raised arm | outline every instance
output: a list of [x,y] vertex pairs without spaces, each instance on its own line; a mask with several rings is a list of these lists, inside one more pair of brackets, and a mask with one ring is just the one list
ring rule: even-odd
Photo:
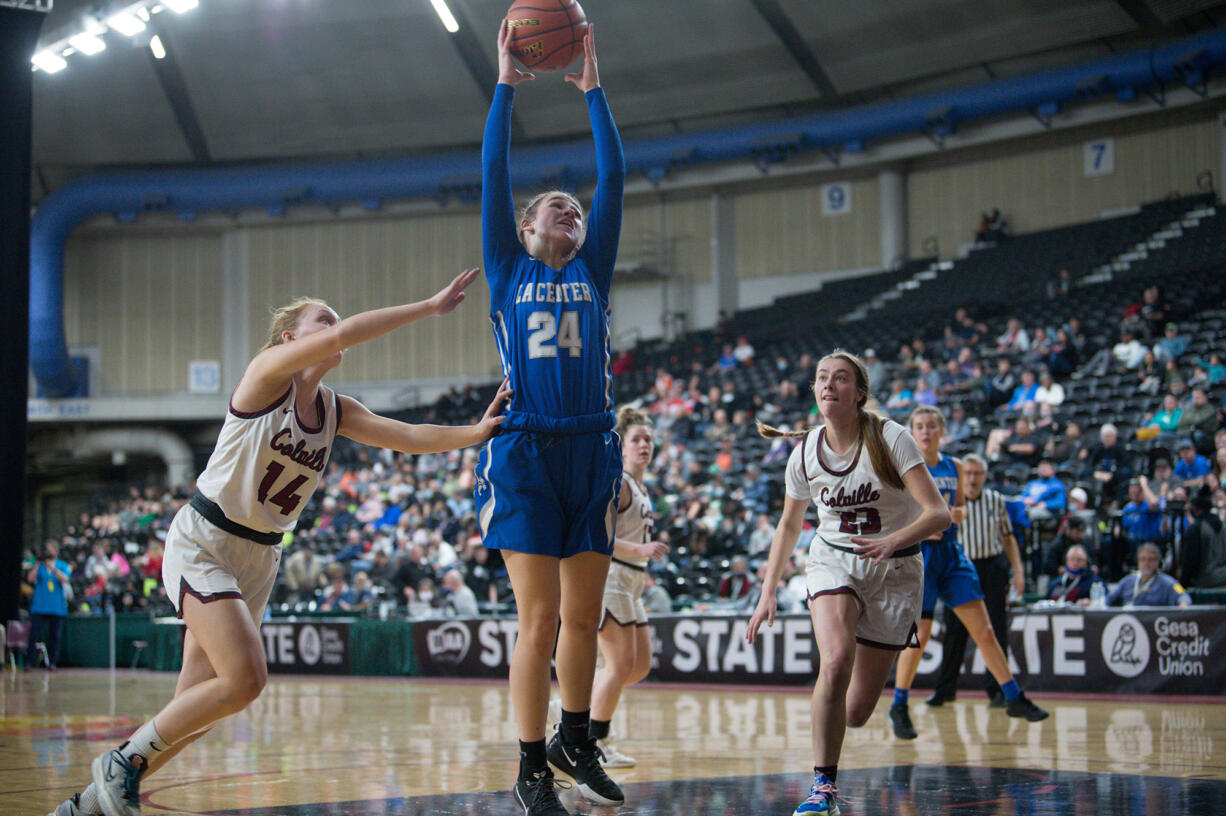
[[464,291],[476,278],[481,269],[473,268],[460,274],[431,298],[413,303],[367,311],[336,321],[330,309],[319,317],[329,324],[324,328],[261,351],[250,363],[234,394],[234,404],[239,407],[264,405],[284,392],[295,372],[325,361],[348,348],[374,339],[421,318],[449,313],[465,298]]
[[535,77],[517,68],[510,51],[510,31],[505,18],[500,25],[498,41],[499,75],[483,135],[482,150],[482,231],[485,268],[495,307],[501,303],[509,285],[507,278],[509,267],[505,262],[519,250],[519,244],[509,170],[509,158],[514,86],[521,82]]
[[621,141],[599,79],[595,46],[594,25],[589,24],[584,40],[584,65],[581,73],[568,74],[565,79],[583,91],[588,105],[596,152],[598,180],[584,244],[582,251],[589,258],[589,266],[598,287],[607,298],[610,289],[620,234],[622,215],[622,204],[626,171]]

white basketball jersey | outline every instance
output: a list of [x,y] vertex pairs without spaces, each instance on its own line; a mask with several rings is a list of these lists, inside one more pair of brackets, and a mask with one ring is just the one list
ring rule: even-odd
[[[852,548],[851,535],[873,536],[898,530],[915,520],[921,513],[920,504],[905,491],[889,487],[875,472],[868,454],[860,439],[843,455],[836,455],[825,440],[824,426],[811,430],[791,453],[786,472],[786,492],[792,499],[812,499],[818,509],[818,528],[814,546],[822,540],[829,544]],[[917,444],[904,427],[894,421],[885,421],[883,434],[892,460],[900,475],[925,462]]]
[[[644,488],[628,473],[623,473],[623,482],[629,486],[631,497],[630,505],[624,510],[619,507],[617,516],[615,537],[637,543],[645,543],[652,540],[654,510],[651,500]],[[624,557],[618,556],[618,560],[638,566],[645,566],[650,559],[646,557]]]
[[316,397],[319,427],[310,427],[300,420],[295,409],[296,384],[292,383],[286,393],[268,408],[252,413],[239,412],[231,405],[206,469],[197,480],[198,491],[217,504],[229,520],[261,532],[289,531],[293,529],[306,501],[314,491],[326,466],[341,417],[339,397],[330,389],[320,384]]

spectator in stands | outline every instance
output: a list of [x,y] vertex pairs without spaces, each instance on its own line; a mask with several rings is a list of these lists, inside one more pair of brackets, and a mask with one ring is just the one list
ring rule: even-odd
[[724,344],[721,353],[714,366],[710,369],[710,373],[725,373],[734,370],[737,366],[737,359],[734,353],[734,347],[730,344]]
[[1040,573],[1050,580],[1058,577],[1064,569],[1066,554],[1071,547],[1078,546],[1089,551],[1087,539],[1087,523],[1080,515],[1067,517],[1062,529],[1054,539],[1044,548]]
[[1146,349],[1136,371],[1137,391],[1144,394],[1157,395],[1162,388],[1165,377],[1165,367],[1159,363],[1152,350]]
[[1047,284],[1047,295],[1049,299],[1065,298],[1072,292],[1073,284],[1072,276],[1070,270],[1066,267],[1060,269],[1056,277]]
[[1181,542],[1180,576],[1182,584],[1190,587],[1205,588],[1226,586],[1226,529],[1221,518],[1214,514],[1211,494],[1202,490],[1196,492],[1188,502],[1187,523]]
[[403,598],[406,603],[412,603],[415,599],[416,592],[421,580],[432,575],[432,569],[426,561],[424,548],[414,543],[409,543],[398,564],[392,579],[392,586],[397,600]]
[[649,569],[644,576],[644,583],[643,602],[649,614],[669,614],[672,610],[671,599],[667,592],[658,582],[654,574]]
[[961,404],[957,404],[952,408],[950,419],[947,424],[945,437],[942,444],[946,446],[966,440],[972,437],[974,433],[974,429],[968,420],[965,408]]
[[733,351],[733,355],[736,360],[738,365],[743,367],[753,365],[755,353],[755,349],[749,341],[747,336],[742,335],[737,338],[736,346]]
[[1020,412],[1028,404],[1034,403],[1038,390],[1038,386],[1033,372],[1029,370],[1022,370],[1020,382],[1013,391],[1009,400],[1002,409],[1012,412]]
[[931,362],[926,359],[921,359],[918,364],[918,370],[919,378],[924,380],[929,390],[935,392],[941,387],[942,381],[942,376],[940,372],[936,370]]
[[938,397],[927,379],[922,376],[917,379],[915,388],[912,394],[913,405],[937,406],[938,402]]
[[371,568],[367,571],[371,585],[382,588],[390,588],[395,569],[391,562],[387,549],[383,547],[373,548]]
[[1038,326],[1033,329],[1029,348],[1023,356],[1023,362],[1029,366],[1038,367],[1045,363],[1050,351],[1052,343],[1046,328]]
[[891,392],[885,404],[885,408],[894,419],[900,419],[908,415],[914,405],[913,394],[905,385],[903,380],[896,378],[891,383]]
[[1065,397],[1065,392],[1063,386],[1054,380],[1050,371],[1045,369],[1040,376],[1034,399],[1036,403],[1056,408],[1063,404]]
[[756,525],[749,538],[748,545],[748,553],[750,557],[759,557],[768,551],[773,537],[774,528],[769,517],[765,512],[757,516]]
[[1191,438],[1197,450],[1211,450],[1212,441],[1220,423],[1218,409],[1210,402],[1207,390],[1202,385],[1192,389],[1191,402],[1184,406],[1177,428],[1178,432]]
[[1122,488],[1132,476],[1129,453],[1120,442],[1117,427],[1111,423],[1104,423],[1100,429],[1100,444],[1092,450],[1083,450],[1079,455],[1087,464],[1094,479],[1099,483],[1104,505],[1117,501]]
[[1112,349],[1111,353],[1118,367],[1129,370],[1136,369],[1140,364],[1147,349],[1136,339],[1134,332],[1130,329],[1125,328],[1120,331],[1120,340]]
[[1027,514],[1031,521],[1062,516],[1067,505],[1067,490],[1064,484],[1056,477],[1053,463],[1046,458],[1038,463],[1037,477],[1026,484],[1021,494],[1023,503],[1027,509]]
[[1143,292],[1142,303],[1139,314],[1142,322],[1142,330],[1147,338],[1156,338],[1162,335],[1164,327],[1171,315],[1172,309],[1169,303],[1165,299],[1159,286],[1155,284],[1148,287]]
[[1047,595],[1049,600],[1073,603],[1084,606],[1090,604],[1091,587],[1095,584],[1106,584],[1089,566],[1088,554],[1083,546],[1073,545],[1066,550],[1064,569],[1058,577],[1049,585]]
[[288,593],[287,602],[294,603],[314,598],[327,584],[324,571],[325,567],[324,559],[316,553],[311,542],[305,539],[295,540],[295,545],[285,562],[284,577]]
[[1153,439],[1164,433],[1172,434],[1177,431],[1182,411],[1175,396],[1168,393],[1163,398],[1161,408],[1150,415],[1142,426],[1137,429],[1137,438],[1143,441]]
[[1187,338],[1179,334],[1177,325],[1172,322],[1167,322],[1164,327],[1163,336],[1157,341],[1153,347],[1154,354],[1160,362],[1165,363],[1178,360],[1187,350],[1188,342]]
[[344,609],[345,598],[348,588],[345,579],[344,568],[338,563],[327,564],[325,571],[328,582],[327,586],[320,591],[318,609],[322,611],[339,611]]
[[1198,453],[1192,439],[1183,439],[1178,446],[1178,454],[1179,458],[1174,467],[1174,476],[1180,480],[1184,486],[1191,489],[1198,488],[1204,483],[1204,478],[1211,472],[1211,464],[1208,459]]
[[1002,352],[1009,353],[1025,354],[1030,348],[1030,337],[1022,325],[1020,320],[1016,318],[1009,318],[1006,325],[1006,330],[997,339],[997,349]]
[[1057,330],[1045,362],[1046,366],[1056,378],[1064,378],[1070,375],[1077,367],[1080,360],[1078,348],[1074,344],[1067,329],[1062,327]]
[[619,352],[612,363],[611,372],[614,377],[626,374],[632,371],[634,367],[634,360],[633,351],[630,347]]
[[1162,528],[1164,503],[1150,490],[1147,478],[1143,474],[1130,480],[1128,487],[1128,502],[1121,508],[1120,533],[1113,541],[1110,551],[1104,554],[1109,575],[1114,577],[1122,574],[1122,567],[1125,560],[1131,560],[1139,544],[1146,541],[1158,541],[1162,536]]
[[365,611],[373,604],[374,598],[373,589],[368,574],[364,571],[359,570],[354,576],[352,585],[342,596],[340,608],[344,611],[348,611],[360,613]]
[[1075,471],[1079,469],[1077,460],[1085,445],[1080,425],[1075,422],[1068,422],[1065,426],[1062,434],[1050,436],[1044,446],[1043,455],[1055,462],[1059,466]]
[[1008,402],[1013,393],[1018,381],[1012,371],[1012,365],[1009,358],[1001,356],[997,362],[997,371],[988,381],[985,391],[985,401],[989,409]]
[[736,555],[731,558],[730,569],[721,579],[718,591],[718,595],[721,599],[738,600],[749,596],[757,582],[747,569],[747,561],[744,555]]
[[742,503],[749,512],[766,515],[770,508],[770,496],[771,482],[756,464],[749,464],[745,470]]
[[1186,607],[1191,604],[1191,598],[1184,588],[1171,576],[1159,570],[1161,555],[1159,547],[1149,541],[1140,545],[1137,550],[1137,571],[1127,574],[1106,596],[1106,606],[1175,606]]
[[38,562],[29,568],[26,574],[27,582],[34,587],[30,605],[30,625],[25,665],[28,669],[35,664],[38,643],[45,643],[48,671],[55,671],[59,657],[60,643],[64,622],[68,613],[68,598],[71,568],[69,564],[59,558],[59,548],[55,539],[48,539],[44,544]]
[[1198,385],[1205,384],[1211,386],[1226,381],[1226,366],[1223,365],[1221,355],[1214,353],[1209,355],[1208,361],[1198,358],[1192,364],[1197,368],[1189,379],[1189,385]]
[[1003,451],[1007,459],[1012,462],[1034,466],[1040,459],[1046,440],[1034,430],[1033,423],[1025,417],[1020,417],[1015,421],[1013,433],[1003,445]]
[[445,614],[451,617],[474,617],[478,615],[478,605],[476,595],[465,583],[459,570],[453,568],[443,574],[442,585],[444,594],[443,609]]
[[368,486],[363,502],[359,505],[355,514],[355,518],[359,523],[364,524],[377,521],[383,516],[386,507],[381,485],[377,483],[373,483]]
[[885,365],[878,357],[874,348],[869,348],[865,350],[863,359],[869,374],[871,382],[882,383],[886,381],[887,377],[887,373]]
[[1174,476],[1170,460],[1162,455],[1154,460],[1153,475],[1148,484],[1149,489],[1164,503],[1172,496],[1175,488],[1182,485],[1182,481]]

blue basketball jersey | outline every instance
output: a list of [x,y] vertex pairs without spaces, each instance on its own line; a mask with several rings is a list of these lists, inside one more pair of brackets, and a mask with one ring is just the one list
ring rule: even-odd
[[[939,491],[952,508],[956,499],[958,487],[958,472],[955,460],[947,455],[941,454],[938,464],[927,467]],[[945,543],[957,540],[958,525],[952,524],[942,534],[941,542]]]
[[608,431],[614,424],[609,341],[609,296],[620,231],[625,170],[621,144],[602,90],[597,87],[586,94],[596,147],[598,182],[591,210],[586,217],[586,237],[577,255],[558,271],[528,254],[518,237],[508,164],[513,87],[501,83],[496,89],[483,140],[482,230],[485,273],[491,292],[491,322],[504,373],[514,391],[504,429],[554,433],[586,433]]

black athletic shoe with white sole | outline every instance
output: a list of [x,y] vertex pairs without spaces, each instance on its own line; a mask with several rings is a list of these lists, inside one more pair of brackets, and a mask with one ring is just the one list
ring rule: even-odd
[[105,816],[140,816],[140,798],[139,785],[146,768],[144,757],[134,754],[130,759],[124,757],[120,750],[116,749],[96,757],[91,765],[92,778],[96,788],[99,804]]
[[558,797],[555,787],[569,787],[569,783],[557,781],[552,773],[547,767],[525,780],[518,780],[513,790],[516,801],[523,809],[526,816],[570,816]]
[[608,776],[601,764],[603,755],[594,738],[590,738],[578,746],[567,745],[562,742],[559,729],[554,735],[547,747],[548,762],[556,769],[572,777],[580,793],[591,801],[604,805],[619,805],[624,803],[624,795],[619,787]]

